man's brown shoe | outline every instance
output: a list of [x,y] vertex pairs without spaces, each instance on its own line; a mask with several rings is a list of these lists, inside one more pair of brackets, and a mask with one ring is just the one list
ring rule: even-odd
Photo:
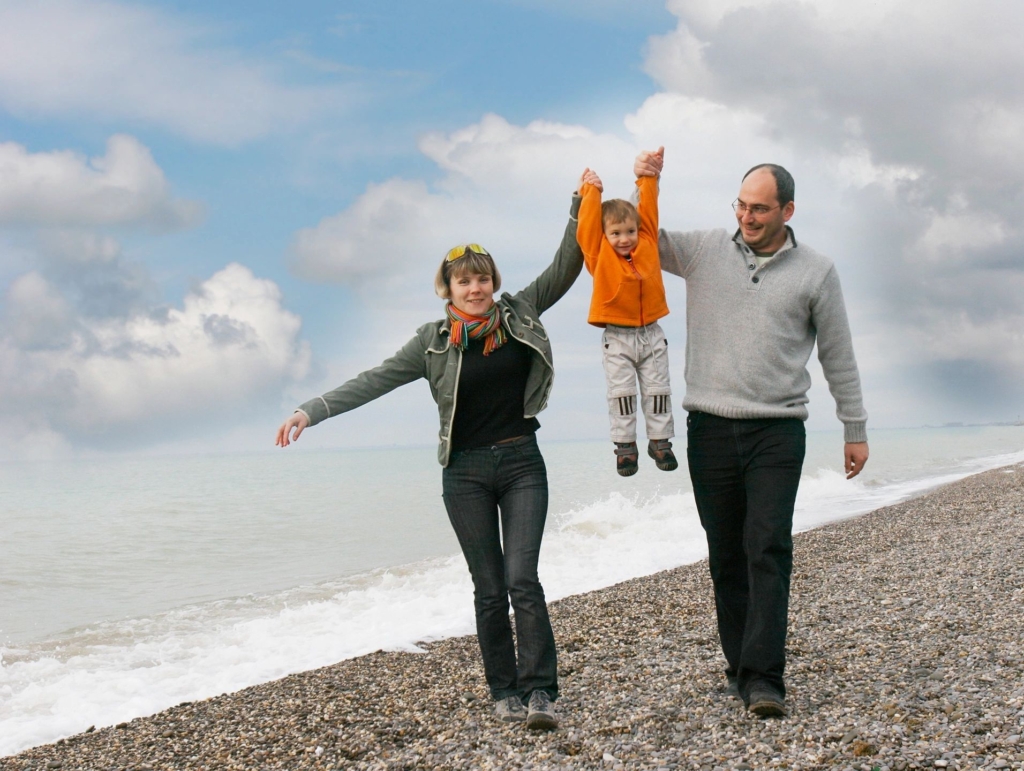
[[755,686],[750,692],[748,706],[749,711],[761,717],[785,717],[787,713],[784,698],[772,689],[761,686]]

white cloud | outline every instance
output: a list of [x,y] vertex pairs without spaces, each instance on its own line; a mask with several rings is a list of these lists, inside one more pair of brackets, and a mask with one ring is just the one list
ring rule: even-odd
[[308,280],[364,286],[370,281],[401,276],[428,263],[431,275],[442,254],[455,243],[478,240],[503,259],[500,264],[524,269],[523,276],[546,261],[564,224],[563,216],[581,171],[587,166],[596,169],[605,183],[606,197],[627,197],[633,192],[633,161],[638,149],[667,145],[665,174],[662,184],[670,221],[680,221],[680,212],[706,212],[716,226],[729,226],[731,214],[727,206],[735,194],[744,160],[737,161],[735,147],[744,145],[748,166],[769,156],[789,158],[789,149],[763,135],[764,120],[753,112],[730,110],[710,101],[662,93],[649,98],[635,114],[625,117],[623,129],[628,139],[609,133],[597,133],[581,126],[538,121],[520,127],[493,113],[451,134],[431,133],[420,139],[420,150],[443,174],[431,187],[421,180],[392,179],[371,185],[346,209],[294,234],[291,252],[293,271]]
[[[1014,319],[1003,316],[990,316],[986,318],[978,318],[964,311],[950,315],[930,312],[924,320],[929,326],[920,326],[913,342],[927,350],[928,359],[937,360],[967,361],[978,360],[999,363],[1009,371],[1024,371],[1024,334]],[[1018,297],[1024,289],[1024,282],[1018,277],[1007,275],[1003,278],[1009,281]]]
[[45,254],[49,257],[61,262],[76,265],[112,264],[121,257],[121,247],[117,240],[110,236],[88,231],[58,228],[39,232],[39,238]]
[[[299,339],[300,319],[282,307],[280,289],[271,281],[257,278],[244,266],[232,263],[209,278],[185,297],[181,307],[115,318],[69,317],[68,306],[44,280],[32,273],[16,281],[8,291],[7,302],[16,314],[27,307],[42,306],[32,321],[19,317],[0,331],[0,425],[4,433],[25,426],[27,415],[41,447],[143,443],[149,438],[233,423],[256,408],[256,404],[276,404],[283,385],[307,375],[310,359],[308,345]],[[48,340],[47,347],[29,345],[28,333],[59,324],[65,338]]]
[[0,435],[18,438],[0,452],[8,457],[41,456],[88,447],[137,446],[193,429],[202,433],[233,425],[252,410],[277,405],[282,388],[309,372],[309,345],[299,339],[300,319],[282,307],[280,291],[273,282],[256,278],[249,269],[234,263],[217,272],[185,297],[179,309],[158,304],[158,287],[143,262],[126,258],[117,239],[93,228],[138,226],[160,231],[194,224],[202,213],[199,204],[174,198],[163,173],[144,146],[131,136],[115,135],[108,141],[105,155],[90,159],[72,152],[31,153],[17,143],[0,144],[0,225],[30,227],[35,245],[10,265],[28,264],[8,282],[0,297]]
[[1008,240],[1007,225],[991,213],[967,211],[959,214],[956,210],[943,214],[934,214],[926,229],[915,242],[907,247],[908,259],[918,263],[926,269],[938,263],[944,263],[948,266],[970,264],[978,252],[1000,246]]
[[316,281],[361,284],[371,279],[398,276],[427,264],[431,275],[444,252],[454,244],[470,241],[483,242],[491,251],[517,263],[525,259],[531,269],[550,257],[562,228],[572,192],[584,167],[598,167],[609,186],[614,184],[619,195],[629,195],[633,147],[615,136],[597,135],[581,127],[540,122],[518,127],[495,115],[486,115],[481,121],[449,135],[429,134],[420,141],[420,150],[446,174],[431,188],[421,181],[393,179],[371,186],[347,209],[295,234],[292,247],[293,268],[298,275]]
[[399,271],[440,234],[434,232],[435,224],[444,223],[445,198],[431,194],[424,183],[401,180],[390,180],[384,183],[370,185],[350,208],[324,219],[315,227],[298,231],[293,240],[293,265],[298,275],[317,281],[356,282],[370,277],[393,275]]
[[871,185],[881,185],[889,194],[894,194],[900,182],[915,181],[921,177],[921,169],[896,164],[882,165],[873,162],[866,148],[856,143],[850,143],[841,149],[835,161],[835,175],[841,183],[848,186],[862,188]]
[[22,117],[92,118],[106,124],[112,121],[159,126],[197,141],[231,145],[294,127],[344,101],[344,94],[337,88],[288,85],[272,67],[210,40],[210,31],[188,23],[165,12],[140,5],[97,0],[44,0],[40,2],[0,4],[0,107]]
[[187,227],[196,223],[202,215],[202,206],[196,202],[173,198],[163,172],[155,162],[148,149],[131,136],[115,135],[108,140],[105,155],[89,159],[70,151],[31,153],[24,147],[12,142],[0,143],[0,225],[67,226],[86,226],[143,224],[160,229]]
[[645,68],[650,75],[666,89],[699,97],[708,91],[712,75],[710,70],[704,61],[704,50],[708,44],[697,37],[688,26],[681,24],[674,31],[665,35],[653,37],[649,40]]
[[67,299],[41,275],[34,271],[16,278],[7,289],[4,306],[4,328],[18,347],[22,349],[31,349],[60,347],[68,343],[73,326],[73,309]]
[[[869,151],[875,163],[937,167],[956,176],[988,179],[989,183],[1020,178],[1024,164],[1024,94],[1012,74],[1024,67],[1024,57],[1015,32],[1024,21],[1024,6],[993,0],[972,4],[926,4],[910,0],[859,6],[834,0],[795,3],[772,0],[731,0],[727,2],[672,2],[669,7],[680,19],[676,30],[650,41],[645,69],[668,90],[711,99],[733,108],[758,110],[768,119],[770,129],[784,134],[805,149],[824,148],[836,152],[852,140]],[[995,152],[993,139],[1001,141]]]
[[516,126],[498,115],[486,114],[480,122],[448,134],[432,133],[423,137],[419,142],[420,151],[450,175],[439,186],[451,190],[460,190],[467,183],[496,195],[515,198],[528,190],[548,190],[552,185],[570,190],[589,158],[601,158],[616,150],[628,152],[628,146],[613,137],[597,135],[582,126],[561,124],[545,121],[534,121],[525,126]]

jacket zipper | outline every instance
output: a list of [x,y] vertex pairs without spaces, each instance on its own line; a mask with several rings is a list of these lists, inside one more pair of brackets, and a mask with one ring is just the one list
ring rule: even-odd
[[[554,375],[553,367],[544,354],[540,349],[532,345],[522,338],[515,338],[509,321],[507,315],[503,314],[502,320],[507,328],[510,337],[516,339],[520,342],[538,353],[551,372],[551,381],[545,394],[542,403],[547,401],[547,398],[553,385]],[[535,415],[524,415],[525,419],[535,417]]]
[[[459,382],[461,374],[461,367],[463,359],[463,352],[459,348],[459,359],[457,367],[455,384],[452,397],[453,401],[451,414],[448,426],[447,441],[447,454],[450,459],[452,440],[452,433],[456,407]],[[449,340],[449,346],[451,345]]]
[[636,268],[631,256],[632,255],[627,255],[625,258],[633,272],[637,276],[640,286],[640,327],[645,326],[643,306],[643,279]]

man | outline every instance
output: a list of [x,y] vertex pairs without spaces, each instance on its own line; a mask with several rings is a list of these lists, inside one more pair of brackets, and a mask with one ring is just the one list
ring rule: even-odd
[[[845,433],[844,462],[847,479],[859,474],[867,460],[866,417],[841,287],[832,261],[800,242],[787,224],[795,210],[793,177],[779,165],[761,164],[746,173],[733,206],[739,228],[733,235],[724,230],[659,233],[661,267],[687,281],[686,393],[688,461],[699,516],[707,537],[720,640],[727,662],[728,694],[741,697],[751,712],[764,717],[785,715],[785,649],[792,554],[792,517],[804,457],[807,392],[811,383],[806,364],[815,345]],[[664,150],[640,153],[635,163],[636,176],[660,174]]]

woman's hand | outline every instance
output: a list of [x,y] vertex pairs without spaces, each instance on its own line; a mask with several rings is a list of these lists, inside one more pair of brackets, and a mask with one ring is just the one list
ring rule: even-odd
[[[303,412],[295,412],[279,427],[276,438],[275,445],[283,447],[288,446],[290,442],[298,439],[302,432],[309,424],[309,420]],[[294,435],[291,434],[294,429]]]
[[589,183],[601,192],[603,192],[603,183],[598,175],[588,167],[584,171],[581,176],[577,186],[577,192],[581,191],[584,184]]

